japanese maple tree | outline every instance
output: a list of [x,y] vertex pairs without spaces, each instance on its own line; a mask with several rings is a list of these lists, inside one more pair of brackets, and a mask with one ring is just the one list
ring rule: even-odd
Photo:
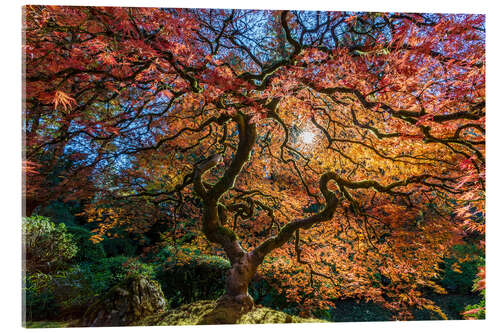
[[[198,221],[191,229],[204,235],[195,242],[205,250],[222,250],[231,263],[226,279],[226,292],[218,304],[236,304],[245,312],[254,306],[247,287],[259,268],[274,275],[287,297],[300,303],[304,310],[331,305],[332,298],[357,297],[374,301],[398,311],[401,318],[409,318],[408,305],[439,311],[421,292],[427,288],[444,292],[434,281],[440,261],[470,228],[484,228],[484,221],[470,216],[484,210],[485,126],[485,35],[483,15],[468,15],[140,8],[32,6],[25,8],[25,160],[38,165],[34,198],[86,198],[88,218],[100,220],[94,240],[120,226],[142,233],[167,220],[172,233],[187,232],[186,218]],[[46,179],[62,160],[67,164],[54,184]]]

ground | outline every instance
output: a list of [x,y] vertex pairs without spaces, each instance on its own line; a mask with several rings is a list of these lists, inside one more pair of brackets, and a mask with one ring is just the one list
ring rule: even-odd
[[[200,301],[182,306],[176,309],[170,310],[160,314],[151,316],[137,323],[138,326],[158,326],[181,325],[216,324],[224,323],[218,319],[217,313],[213,313],[217,301]],[[294,323],[302,323],[327,322],[322,320],[311,318],[303,318],[291,315],[265,307],[261,307],[257,306],[251,311],[240,318],[235,324]],[[211,321],[206,320],[208,314],[213,314],[210,316]]]

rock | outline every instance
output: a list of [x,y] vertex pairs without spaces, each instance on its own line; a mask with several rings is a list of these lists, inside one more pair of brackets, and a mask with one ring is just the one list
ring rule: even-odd
[[[209,325],[228,324],[226,312],[231,310],[216,307],[217,301],[201,301],[190,304],[184,305],[176,309],[172,309],[156,315],[151,316],[134,323],[134,325],[141,326],[160,326],[183,325]],[[303,318],[291,315],[265,307],[254,307],[251,311],[243,315],[236,320],[233,324],[258,324],[281,323],[325,323],[326,321],[313,318]]]
[[112,288],[96,302],[90,306],[83,316],[81,325],[88,327],[113,326],[127,326],[148,316],[156,314],[165,310],[167,304],[160,286],[158,282],[139,276],[133,276],[127,278],[117,285]]

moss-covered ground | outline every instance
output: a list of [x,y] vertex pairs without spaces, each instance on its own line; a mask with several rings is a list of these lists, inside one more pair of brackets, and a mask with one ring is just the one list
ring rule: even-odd
[[[136,323],[139,326],[160,326],[183,325],[218,324],[224,324],[223,314],[225,309],[216,309],[216,301],[199,301],[191,304],[184,305],[176,309],[169,310],[163,313],[151,316]],[[258,324],[281,323],[304,323],[327,322],[314,318],[303,318],[291,315],[265,307],[261,307],[257,306],[251,311],[245,314],[238,319],[235,324]],[[210,315],[211,321],[205,319]]]

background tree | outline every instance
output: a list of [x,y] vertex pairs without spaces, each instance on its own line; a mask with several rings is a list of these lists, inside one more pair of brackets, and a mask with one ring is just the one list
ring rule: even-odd
[[90,199],[86,212],[90,221],[98,221],[94,241],[118,228],[142,234],[159,224],[174,237],[189,231],[205,235],[192,241],[208,251],[223,251],[231,263],[226,280],[226,293],[219,301],[219,305],[238,303],[244,312],[254,305],[247,288],[258,267],[275,274],[288,298],[300,302],[306,312],[312,305],[327,306],[337,297],[361,297],[398,310],[400,318],[408,318],[410,305],[436,309],[422,293],[427,288],[442,291],[434,282],[438,263],[464,236],[463,220],[454,213],[456,209],[474,213],[474,209],[462,200],[482,206],[484,189],[484,126],[485,104],[484,15],[462,15],[235,10],[30,6],[26,7],[25,77],[26,81],[25,112],[26,159],[52,170],[63,157],[72,161],[60,176],[59,186],[39,186],[38,192],[60,197]]

